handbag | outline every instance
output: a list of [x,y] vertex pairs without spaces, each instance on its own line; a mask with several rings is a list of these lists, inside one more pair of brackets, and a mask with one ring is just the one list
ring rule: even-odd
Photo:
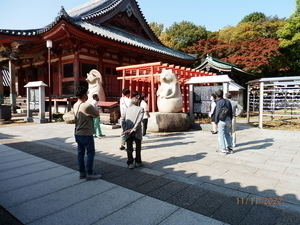
[[228,115],[229,109],[225,107],[222,107],[220,110],[218,118],[219,120],[224,121]]

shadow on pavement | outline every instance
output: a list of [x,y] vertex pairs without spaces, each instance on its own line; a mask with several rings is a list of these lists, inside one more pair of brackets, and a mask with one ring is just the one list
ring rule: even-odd
[[[206,157],[207,153],[202,152],[198,153],[180,156],[176,156],[154,162],[148,167],[164,172],[170,176],[174,175],[181,178],[182,180],[171,179],[167,177],[153,175],[145,173],[138,169],[130,171],[126,168],[97,160],[95,160],[95,168],[101,168],[101,174],[103,174],[103,179],[116,184],[155,198],[165,201],[200,214],[205,215],[230,224],[300,224],[300,214],[293,212],[293,206],[299,205],[299,201],[295,194],[278,195],[275,190],[269,189],[261,191],[255,186],[245,186],[241,183],[237,182],[226,183],[223,178],[213,179],[209,176],[201,176],[182,170],[176,170],[167,166],[200,160]],[[72,153],[64,151],[60,148],[46,146],[42,143],[38,141],[26,141],[22,140],[17,136],[0,133],[0,143],[73,169],[77,170],[76,151]],[[181,136],[176,136],[168,135],[160,140],[168,143],[161,143],[151,146],[151,148],[160,148],[176,146],[182,146],[196,142],[194,141],[182,141],[187,139]],[[244,146],[258,144],[255,146],[259,149],[272,145],[273,140],[272,137],[260,140],[246,142],[239,145]],[[275,198],[282,199],[281,204],[274,205],[261,203],[262,204],[254,204],[246,201],[251,201],[251,198],[255,198],[261,201],[266,198]],[[66,143],[66,138],[51,138],[45,140],[49,143]],[[196,179],[190,179],[186,183],[184,179],[187,175],[190,176],[194,175]],[[244,193],[243,197],[231,194],[235,192]],[[111,153],[109,156],[117,160],[121,160],[119,156],[114,157]],[[244,151],[250,148],[245,147],[237,151]],[[155,138],[152,143],[156,143]],[[245,200],[239,200],[240,197]]]

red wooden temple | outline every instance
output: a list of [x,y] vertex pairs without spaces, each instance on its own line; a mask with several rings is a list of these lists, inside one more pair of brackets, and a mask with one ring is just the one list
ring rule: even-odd
[[[51,88],[46,88],[46,96],[52,95],[52,99],[60,103],[67,100],[70,102],[74,96],[74,89],[80,85],[87,86],[86,75],[91,69],[97,69],[103,77],[106,100],[117,102],[121,95],[121,82],[117,79],[119,75],[116,68],[131,65],[162,61],[182,67],[191,67],[195,62],[197,57],[164,46],[155,35],[146,21],[136,0],[93,0],[69,10],[61,9],[58,15],[51,24],[39,29],[19,30],[0,29],[0,72],[2,67],[9,68],[11,76],[11,83],[10,92],[11,96],[26,96],[26,90],[24,86],[31,81],[42,81],[47,84],[51,83]],[[46,40],[52,40],[52,48],[47,48]],[[0,98],[4,88],[0,81]],[[47,66],[50,60],[50,74]]]
[[158,89],[159,85],[159,76],[163,69],[172,69],[173,73],[177,75],[183,99],[183,112],[189,112],[189,87],[184,83],[192,77],[207,76],[216,75],[213,73],[207,72],[195,69],[188,68],[183,66],[159,62],[152,62],[154,63],[149,63],[126,66],[116,68],[117,71],[122,71],[122,76],[116,79],[122,80],[122,88],[128,87],[132,91],[139,91],[140,93],[144,93],[148,95],[148,103],[150,112],[157,112],[156,97],[156,93]]

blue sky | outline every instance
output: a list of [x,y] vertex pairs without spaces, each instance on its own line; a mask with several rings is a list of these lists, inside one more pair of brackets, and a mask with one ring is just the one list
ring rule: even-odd
[[[155,22],[166,25],[167,28],[175,22],[187,21],[192,22],[197,25],[205,26],[208,31],[217,31],[227,26],[234,26],[239,22],[247,15],[254,12],[260,12],[264,13],[268,16],[278,16],[279,18],[288,17],[295,12],[296,0],[204,0],[138,0],[139,5],[148,23],[149,22]],[[53,21],[62,6],[67,10],[87,2],[88,0],[9,0],[0,0],[0,29],[32,29],[44,27]]]

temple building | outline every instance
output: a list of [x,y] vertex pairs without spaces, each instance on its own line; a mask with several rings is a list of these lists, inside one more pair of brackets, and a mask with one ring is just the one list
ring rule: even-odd
[[247,87],[246,83],[251,80],[257,78],[257,76],[248,72],[244,71],[237,66],[224,61],[219,60],[208,55],[204,61],[198,66],[194,69],[196,69],[209,72],[214,73],[218,75],[227,75],[236,83],[244,87]]
[[[0,29],[0,68],[9,68],[11,76],[11,86],[10,94],[14,96],[26,96],[25,85],[31,81],[42,81],[51,87],[46,89],[46,96],[52,95],[52,99],[64,99],[73,97],[75,88],[80,85],[87,86],[86,75],[91,69],[96,69],[102,74],[106,101],[117,101],[121,95],[122,83],[117,78],[120,74],[115,68],[119,67],[160,61],[185,67],[191,67],[196,60],[194,56],[166,47],[159,40],[149,26],[136,0],[93,0],[67,11],[62,7],[54,21],[41,29],[19,30]],[[3,91],[2,81],[0,82],[0,96]]]

